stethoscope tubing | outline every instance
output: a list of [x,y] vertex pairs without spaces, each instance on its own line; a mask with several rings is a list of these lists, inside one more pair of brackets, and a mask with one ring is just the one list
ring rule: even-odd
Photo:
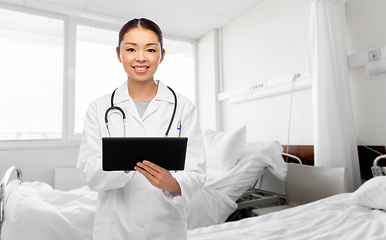
[[[110,132],[108,125],[108,122],[109,112],[113,110],[117,110],[118,111],[122,114],[124,130],[124,135],[126,138],[126,132],[125,128],[126,124],[126,115],[123,110],[123,109],[117,106],[114,106],[114,99],[115,93],[117,89],[116,89],[112,92],[111,99],[111,106],[106,110],[105,115],[105,121],[106,127],[108,131],[109,137],[110,135],[111,137]],[[174,107],[173,111],[172,116],[167,129],[165,133],[165,137],[167,137],[169,133],[172,123],[174,119],[177,107],[177,97],[175,92],[168,86],[167,87],[172,93],[174,97]]]
[[171,119],[169,123],[169,125],[166,132],[165,133],[165,137],[167,137],[169,133],[171,126],[175,116],[177,105],[177,98],[175,93],[168,85],[167,87],[173,94],[174,98],[174,102],[175,102],[173,111]]

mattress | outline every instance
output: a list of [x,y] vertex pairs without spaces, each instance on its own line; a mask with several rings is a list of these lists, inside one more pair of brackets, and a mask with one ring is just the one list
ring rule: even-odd
[[188,232],[188,240],[213,240],[217,239],[228,240],[240,239],[279,240],[329,240],[333,239],[352,240],[377,240],[386,239],[386,211],[375,209],[350,203],[353,193],[344,193],[314,202],[285,210],[261,216],[247,218],[239,221],[225,223],[208,227],[195,229]]

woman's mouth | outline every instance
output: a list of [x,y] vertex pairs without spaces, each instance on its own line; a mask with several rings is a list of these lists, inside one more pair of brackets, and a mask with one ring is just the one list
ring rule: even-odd
[[147,71],[149,67],[147,66],[135,66],[133,67],[135,72],[138,73],[143,73],[147,72]]

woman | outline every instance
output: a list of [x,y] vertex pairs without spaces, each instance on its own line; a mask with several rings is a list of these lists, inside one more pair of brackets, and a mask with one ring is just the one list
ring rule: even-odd
[[[116,50],[118,58],[127,74],[127,79],[115,92],[113,103],[125,112],[127,124],[122,130],[122,118],[120,114],[112,114],[109,119],[109,130],[105,124],[105,112],[111,105],[111,92],[91,103],[85,117],[84,130],[77,165],[83,181],[92,189],[99,192],[93,233],[94,239],[164,239],[186,239],[187,230],[185,216],[185,207],[200,190],[205,181],[205,157],[202,136],[198,120],[197,109],[188,99],[181,95],[177,94],[177,107],[175,117],[168,136],[184,136],[189,138],[188,143],[185,170],[178,172],[170,172],[148,161],[137,164],[136,171],[121,171],[108,172],[102,171],[101,148],[101,138],[111,136],[124,136],[124,129],[127,136],[164,136],[172,114],[175,102],[172,92],[160,81],[154,81],[154,75],[160,63],[164,60],[165,52],[163,48],[162,32],[154,22],[143,18],[130,20],[122,28],[119,34],[119,43]],[[180,123],[182,127],[178,130]]]

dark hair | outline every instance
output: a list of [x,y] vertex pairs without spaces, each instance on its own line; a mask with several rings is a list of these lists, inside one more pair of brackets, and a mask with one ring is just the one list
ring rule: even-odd
[[141,28],[153,31],[157,36],[161,46],[161,56],[163,53],[163,34],[159,26],[154,22],[148,19],[144,18],[137,19],[135,18],[125,23],[127,24],[123,25],[119,33],[118,49],[118,53],[120,50],[120,45],[124,37],[124,35],[132,29],[137,28]]

